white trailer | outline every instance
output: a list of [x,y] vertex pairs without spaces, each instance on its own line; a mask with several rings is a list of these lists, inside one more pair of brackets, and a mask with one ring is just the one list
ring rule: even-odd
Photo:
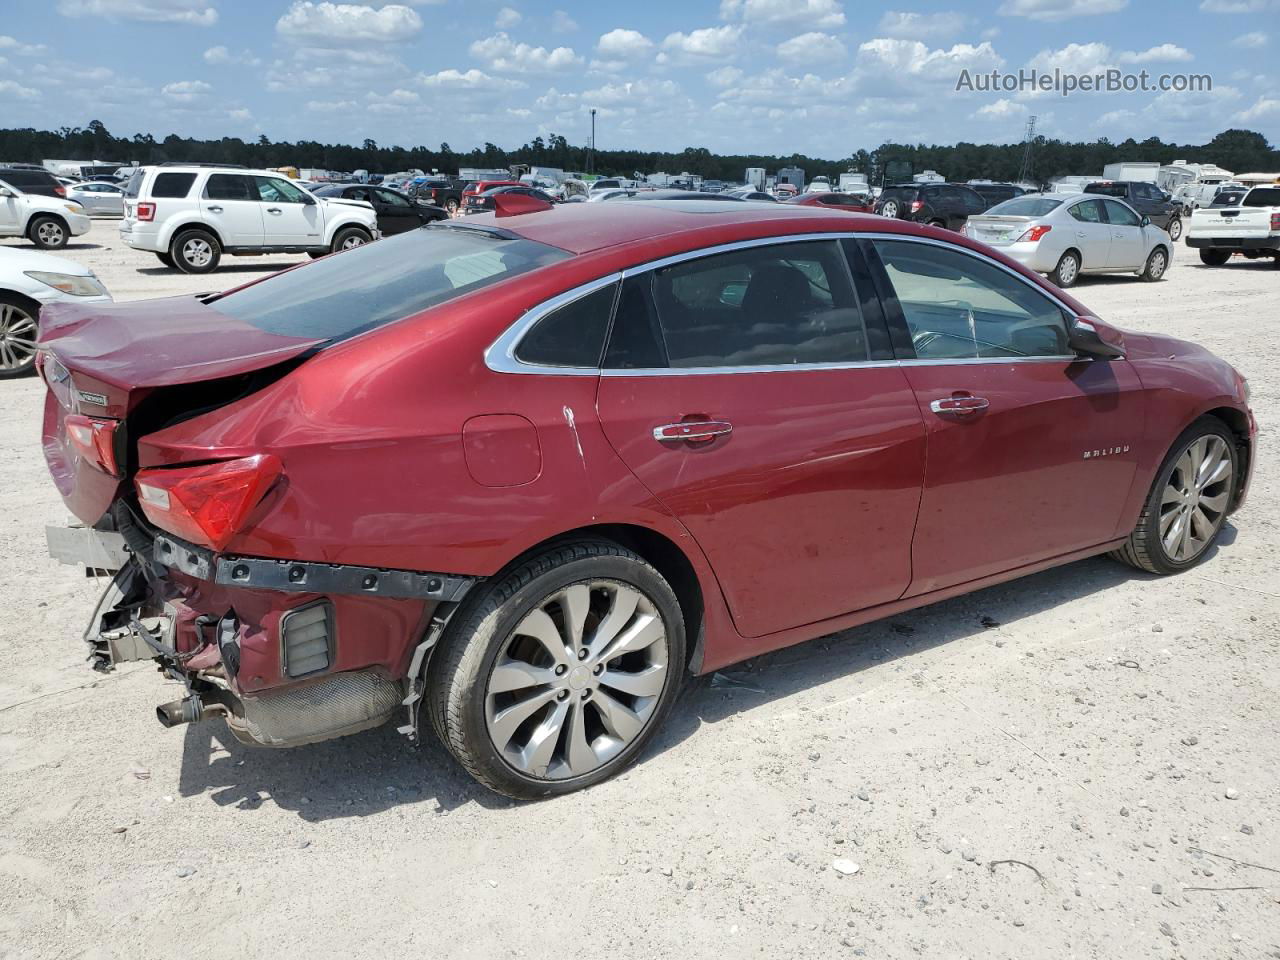
[[1103,173],[1103,180],[1158,183],[1161,164],[1157,162],[1136,161],[1138,162],[1119,162],[1105,165]]
[[861,173],[846,172],[839,175],[838,182],[839,192],[849,194],[870,194],[870,187],[867,176]]
[[945,182],[945,177],[933,170],[926,170],[913,176],[913,181],[917,183],[941,183]]
[[766,173],[765,168],[750,167],[746,169],[745,183],[753,187],[755,190],[760,191],[764,189],[766,181]]

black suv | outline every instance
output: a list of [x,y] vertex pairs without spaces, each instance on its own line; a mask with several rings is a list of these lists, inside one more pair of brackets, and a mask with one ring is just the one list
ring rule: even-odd
[[966,185],[943,183],[910,183],[885,186],[874,208],[876,213],[887,217],[928,224],[958,231],[970,216],[985,212],[989,205],[975,190]]
[[993,183],[971,183],[967,185],[982,197],[988,209],[995,205],[1025,194],[1028,190],[1012,184],[991,182]]
[[9,167],[0,166],[0,179],[26,193],[62,198],[66,198],[66,189],[52,174],[45,170],[32,166],[21,165]]
[[1098,181],[1087,185],[1082,192],[1113,197],[1124,200],[1140,214],[1149,218],[1153,224],[1167,232],[1175,243],[1182,235],[1182,206],[1153,183],[1130,181]]

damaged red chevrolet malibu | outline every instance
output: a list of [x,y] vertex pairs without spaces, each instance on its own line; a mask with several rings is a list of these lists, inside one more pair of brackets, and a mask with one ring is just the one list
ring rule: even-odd
[[[89,565],[120,568],[85,634],[96,666],[153,658],[182,694],[157,710],[165,727],[219,713],[243,742],[292,747],[398,720],[411,736],[428,724],[474,777],[510,797],[560,795],[608,778],[634,760],[661,724],[685,676],[1104,551],[1149,573],[1174,574],[1200,561],[1246,493],[1257,435],[1246,383],[1230,365],[1190,342],[1116,331],[1052,285],[988,248],[951,233],[875,217],[747,203],[585,204],[500,212],[422,228],[219,294],[129,304],[48,308],[41,334],[45,457],[68,507],[88,527],[73,538]],[[50,532],[65,557],[73,534]]]

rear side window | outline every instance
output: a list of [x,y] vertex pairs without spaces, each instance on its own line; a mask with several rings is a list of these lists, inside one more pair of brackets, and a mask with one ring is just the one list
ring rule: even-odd
[[1089,223],[1106,223],[1102,211],[1103,200],[1089,200],[1074,205],[1068,211],[1073,218],[1079,221]]
[[295,337],[340,340],[403,318],[496,283],[571,257],[567,251],[502,232],[444,226],[414,230],[342,253],[272,277],[209,302],[210,307],[268,332]]
[[624,367],[723,368],[857,362],[869,358],[865,327],[841,248],[836,242],[803,242],[752,248],[688,261],[629,279],[621,297],[606,365]]
[[525,363],[551,366],[594,369],[599,367],[617,288],[615,283],[574,300],[542,317],[521,340],[515,352],[516,358]]
[[223,174],[214,174],[209,177],[204,193],[205,199],[216,200],[252,200],[257,201],[259,197],[252,178],[245,175]]
[[[150,195],[154,198],[183,198],[187,197],[195,180],[195,173],[162,173],[156,176]],[[129,187],[126,191],[127,196],[136,196],[136,188],[132,177]]]
[[1280,188],[1255,188],[1246,195],[1242,205],[1247,207],[1280,206]]
[[874,241],[909,329],[918,359],[955,359],[1066,356],[1069,352],[1064,312],[1044,294],[994,264],[977,257],[937,245],[896,240]]

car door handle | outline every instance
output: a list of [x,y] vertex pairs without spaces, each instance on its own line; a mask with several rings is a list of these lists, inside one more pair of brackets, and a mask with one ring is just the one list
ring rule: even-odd
[[661,442],[680,441],[695,443],[704,443],[712,441],[717,437],[730,434],[733,428],[731,423],[724,421],[708,420],[678,422],[653,428],[654,439]]
[[278,215],[282,213],[281,209],[277,207],[271,207],[267,208],[267,212]]
[[210,212],[215,213],[219,213],[223,212],[223,207],[219,206],[210,206],[206,208]]
[[989,401],[985,398],[973,396],[954,396],[948,398],[933,400],[930,405],[931,411],[939,415],[950,415],[960,417],[968,417],[986,410],[989,406]]

